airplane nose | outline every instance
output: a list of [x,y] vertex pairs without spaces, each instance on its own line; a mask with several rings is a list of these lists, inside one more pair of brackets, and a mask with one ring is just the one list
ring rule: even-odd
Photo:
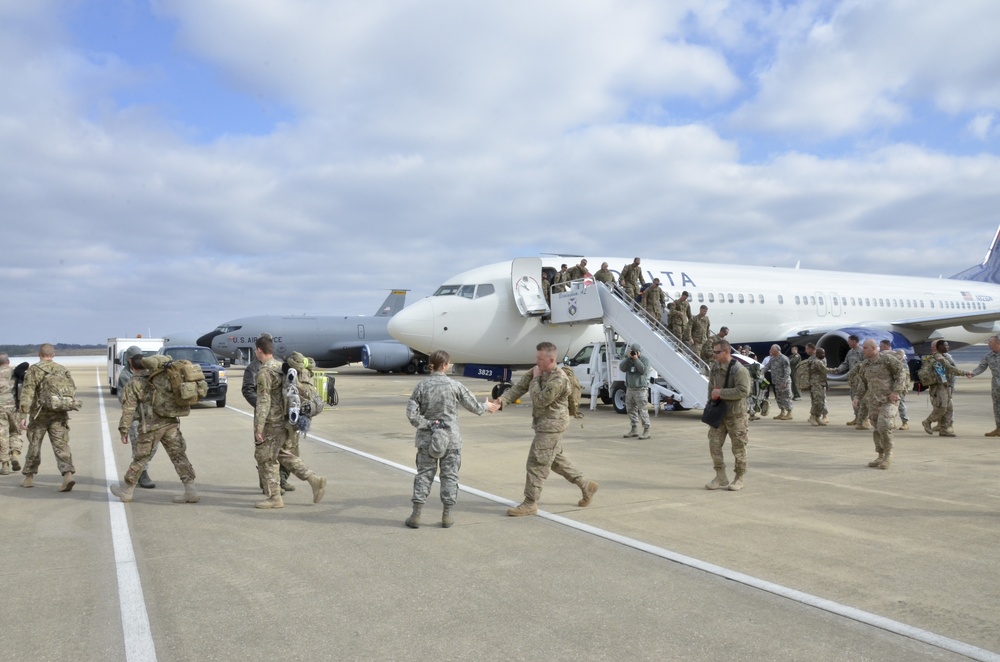
[[211,332],[203,335],[196,340],[196,344],[207,348],[211,348],[213,339],[223,333],[217,330],[214,330]]
[[431,300],[423,300],[410,305],[398,312],[389,320],[387,328],[390,335],[398,341],[411,348],[421,352],[428,353],[432,351],[433,341],[433,324],[434,308]]

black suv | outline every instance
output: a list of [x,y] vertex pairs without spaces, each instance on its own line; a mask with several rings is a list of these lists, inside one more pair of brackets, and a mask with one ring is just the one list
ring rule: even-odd
[[208,348],[197,346],[167,346],[162,349],[161,353],[176,360],[187,360],[199,365],[204,373],[208,388],[207,396],[203,400],[216,402],[217,407],[226,407],[227,381],[226,371],[218,362],[216,355]]

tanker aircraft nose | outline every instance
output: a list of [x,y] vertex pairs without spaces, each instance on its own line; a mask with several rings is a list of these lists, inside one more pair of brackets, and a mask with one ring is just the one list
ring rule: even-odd
[[435,311],[432,299],[423,299],[399,311],[389,320],[387,328],[390,335],[398,341],[407,346],[418,351],[428,354],[433,350],[434,322]]

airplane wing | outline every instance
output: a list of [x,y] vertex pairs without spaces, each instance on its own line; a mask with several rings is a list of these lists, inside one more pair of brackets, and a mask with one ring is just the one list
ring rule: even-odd
[[989,325],[1000,320],[1000,316],[995,312],[982,311],[950,312],[939,315],[919,317],[903,318],[898,320],[874,322],[856,321],[845,324],[834,321],[823,325],[813,325],[806,327],[791,327],[785,329],[785,334],[789,341],[800,340],[805,337],[818,337],[826,333],[839,330],[848,327],[852,329],[860,329],[869,328],[883,330],[904,330],[925,331],[960,326]]

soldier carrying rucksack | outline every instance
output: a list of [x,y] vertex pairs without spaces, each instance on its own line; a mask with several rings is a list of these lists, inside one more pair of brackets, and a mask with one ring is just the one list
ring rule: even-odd
[[79,409],[81,402],[75,398],[75,384],[68,369],[54,361],[55,347],[46,342],[39,347],[39,362],[29,367],[25,375],[19,406],[20,428],[27,430],[28,450],[24,460],[22,487],[34,487],[33,479],[40,465],[40,452],[42,440],[48,434],[57,462],[58,469],[63,478],[59,492],[70,492],[75,484],[74,476],[75,470],[69,445],[68,411]]

